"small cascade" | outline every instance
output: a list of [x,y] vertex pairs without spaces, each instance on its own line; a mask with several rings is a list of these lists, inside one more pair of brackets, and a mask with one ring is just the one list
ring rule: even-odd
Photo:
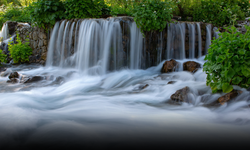
[[178,59],[183,59],[187,58],[185,56],[185,25],[187,24],[183,23],[179,23],[175,24],[174,23],[170,23],[169,25],[168,23],[168,32],[167,39],[166,58],[169,59],[173,58]]
[[195,57],[195,24],[188,24],[189,34],[189,57],[190,59],[194,59]]
[[2,28],[0,32],[0,39],[3,41],[7,39],[8,39],[9,32],[8,25],[9,24],[5,23]]
[[219,32],[217,27],[214,27],[213,30],[214,36],[212,36],[216,39],[220,38],[219,37],[219,33],[221,32]]
[[[80,70],[86,74],[97,75],[105,74],[110,71],[117,70],[124,68],[135,69],[145,69],[158,64],[162,61],[168,59],[175,59],[182,60],[188,58],[192,59],[201,57],[203,52],[202,41],[207,36],[206,46],[211,44],[211,33],[209,25],[207,25],[207,35],[201,35],[205,32],[200,27],[206,25],[201,23],[169,23],[166,28],[161,32],[156,32],[148,33],[143,36],[133,19],[129,19],[125,20],[121,17],[115,17],[117,18],[99,19],[87,19],[74,21],[64,20],[56,23],[50,37],[50,41],[48,46],[48,50],[46,66],[48,67],[53,66],[57,66],[63,68],[74,68]],[[186,32],[187,28],[189,31]]]
[[206,27],[206,41],[205,50],[205,54],[207,54],[209,47],[211,44],[211,24],[208,24]]
[[202,40],[201,37],[202,39],[201,34],[201,30],[200,23],[196,23],[197,27],[198,37],[198,57],[199,59],[202,55]]
[[137,27],[135,22],[132,22],[130,25],[130,69],[139,69],[141,68],[142,60],[142,51],[143,37],[140,31]]

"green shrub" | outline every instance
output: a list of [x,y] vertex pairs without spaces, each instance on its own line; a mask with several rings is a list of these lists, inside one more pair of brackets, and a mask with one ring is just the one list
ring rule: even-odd
[[243,20],[245,16],[245,10],[243,10],[239,4],[243,4],[237,1],[217,0],[201,0],[201,2],[199,5],[195,5],[193,12],[193,20],[196,21],[201,21],[209,23],[211,23],[217,26],[230,25],[236,20]]
[[82,1],[76,0],[66,0],[64,6],[65,4],[66,12],[67,19],[80,18],[99,18],[104,13],[108,13],[109,10],[107,10],[108,8],[104,2],[100,0],[86,0]]
[[28,14],[30,14],[29,7],[26,7],[16,6],[11,3],[6,6],[2,6],[0,9],[0,28],[2,27],[3,23],[5,23],[7,21],[13,21],[22,22],[26,22],[30,23],[31,21],[30,15]]
[[173,8],[174,8],[174,3],[171,1],[162,2],[157,0],[151,0],[153,1],[147,0],[143,0],[143,2],[135,4],[133,13],[134,19],[138,27],[141,29],[142,33],[146,31],[156,30],[161,31],[166,27],[167,21],[171,21]]
[[246,26],[247,32],[244,34],[239,33],[236,28],[233,26],[229,28],[225,28],[229,31],[227,32],[220,33],[220,37],[218,39],[214,39],[208,50],[208,53],[205,58],[206,61],[203,69],[207,75],[207,79],[206,84],[211,87],[213,93],[217,92],[222,90],[225,94],[233,90],[233,85],[237,85],[244,88],[248,88],[250,85],[250,27]]
[[35,26],[44,27],[42,28],[46,29],[53,26],[57,20],[63,19],[65,16],[65,9],[63,4],[64,3],[59,0],[38,0],[38,1],[33,3],[29,6],[30,8],[30,13],[32,20],[32,24],[33,22]]
[[17,35],[17,44],[13,44],[13,41],[8,44],[8,48],[10,53],[10,57],[13,58],[14,63],[26,62],[29,61],[29,57],[32,53],[32,50],[29,45],[29,41],[30,40],[26,39],[26,42],[23,44],[20,39],[19,34],[15,34]]
[[2,62],[6,62],[6,55],[4,54],[3,53],[1,49],[0,51],[0,65]]

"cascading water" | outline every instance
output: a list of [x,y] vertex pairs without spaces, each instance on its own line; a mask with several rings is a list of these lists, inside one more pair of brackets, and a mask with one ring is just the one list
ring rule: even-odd
[[0,32],[0,39],[3,41],[7,39],[8,39],[9,29],[8,30],[8,25],[9,24],[5,23],[2,28]]
[[211,24],[208,24],[206,27],[206,41],[205,50],[205,54],[207,54],[209,47],[211,44],[211,37],[212,39],[211,35],[211,31],[212,33],[211,28]]
[[188,24],[189,34],[189,57],[190,59],[194,59],[195,57],[195,24]]
[[200,23],[196,23],[197,27],[198,37],[198,57],[199,59],[202,55],[202,38],[201,40],[202,36],[201,38],[201,32]]
[[[56,23],[51,34],[48,49],[46,67],[27,65],[14,66],[1,73],[0,80],[0,149],[8,148],[19,149],[28,147],[34,149],[38,147],[42,149],[48,149],[48,147],[59,148],[55,144],[68,149],[77,147],[91,149],[97,147],[107,149],[125,147],[131,148],[135,145],[155,148],[159,145],[166,149],[172,146],[179,149],[178,142],[184,147],[189,146],[206,145],[206,148],[213,148],[219,144],[224,148],[236,146],[240,148],[245,144],[249,145],[250,115],[250,95],[248,90],[235,86],[234,88],[241,91],[240,95],[233,100],[221,105],[217,103],[217,99],[225,94],[221,93],[213,94],[210,87],[206,86],[206,75],[200,67],[194,74],[179,68],[179,72],[161,73],[161,69],[164,61],[155,66],[142,70],[144,63],[150,63],[144,58],[150,58],[150,51],[144,46],[146,42],[133,22],[127,22],[128,31],[121,27],[120,18],[110,18],[109,20],[99,19],[88,19],[76,21],[70,21],[66,20]],[[157,60],[176,58],[180,66],[187,61],[194,61],[203,66],[204,62],[204,55],[198,59],[186,59],[185,52],[185,38],[189,43],[185,29],[188,23],[178,23],[176,24],[169,24],[166,38],[164,32],[158,34],[158,43],[159,49],[166,48],[167,56],[163,50],[158,52]],[[16,71],[20,74],[18,81],[33,77],[45,79],[40,81],[32,80],[28,83],[11,84],[6,82],[9,78],[5,74]],[[179,102],[171,100],[171,95],[184,87],[189,87],[188,97],[190,102]],[[199,26],[194,24],[189,27]],[[211,36],[211,31],[206,34]]]
[[214,27],[213,29],[214,37],[215,39],[219,38],[219,33],[221,32],[219,32],[217,27]]
[[168,25],[168,32],[167,43],[166,54],[167,54],[166,58],[168,59],[172,58],[179,59],[184,59],[186,58],[185,53],[185,33],[186,35],[185,28],[186,24],[185,23],[181,23],[173,24],[175,23],[171,23],[169,24]]

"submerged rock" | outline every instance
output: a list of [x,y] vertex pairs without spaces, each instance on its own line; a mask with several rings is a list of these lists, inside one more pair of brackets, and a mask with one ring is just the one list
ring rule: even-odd
[[20,80],[16,78],[12,78],[9,80],[7,80],[7,83],[18,83],[19,81]]
[[146,84],[145,85],[141,85],[139,86],[139,90],[142,90],[148,87],[150,85]]
[[187,61],[189,62],[185,62],[183,65],[183,69],[184,71],[188,71],[194,73],[200,68],[201,68],[201,65],[199,63],[192,61]]
[[229,93],[219,98],[218,98],[217,102],[221,104],[222,105],[227,102],[238,96],[238,95],[242,93],[243,92],[238,90],[234,90]]
[[172,84],[176,83],[176,81],[170,81],[166,84]]
[[178,62],[172,59],[169,61],[167,61],[164,63],[162,68],[161,71],[163,73],[173,72],[177,70],[178,66]]
[[16,72],[11,72],[9,76],[9,79],[15,78],[19,78],[19,74]]
[[171,94],[171,99],[175,101],[187,102],[188,100],[188,94],[190,90],[189,87],[184,87],[186,88],[183,88],[179,90],[177,90],[172,96]]
[[33,76],[35,77],[31,77],[27,80],[23,82],[25,83],[31,83],[40,81],[46,79],[42,76]]

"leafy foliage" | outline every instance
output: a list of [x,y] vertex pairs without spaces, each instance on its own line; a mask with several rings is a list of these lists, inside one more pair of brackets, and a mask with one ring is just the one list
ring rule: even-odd
[[[245,15],[246,15],[245,10],[247,13],[249,6],[249,2],[245,4],[244,0],[240,1],[236,1],[218,0],[209,0],[211,1],[205,0],[201,0],[201,2],[198,6],[197,4],[195,8],[193,11],[193,20],[196,21],[201,21],[214,24],[214,25],[218,26],[222,26],[228,24],[232,24],[236,19],[240,20],[244,19]],[[244,4],[244,6],[241,5]]]
[[38,0],[37,2],[31,3],[33,4],[29,6],[30,8],[30,14],[32,19],[32,23],[33,23],[37,26],[42,27],[45,29],[50,26],[53,26],[57,20],[62,19],[65,17],[65,13],[64,15],[65,9],[63,4],[64,3],[59,0]]
[[32,53],[32,50],[29,45],[29,41],[30,40],[26,39],[26,42],[23,44],[20,39],[19,34],[15,34],[17,35],[17,44],[13,44],[13,41],[8,44],[8,46],[10,53],[10,57],[13,58],[14,63],[26,62],[29,61],[29,57]]
[[0,52],[0,63],[5,62],[6,62],[6,56],[2,51],[1,49]]
[[82,1],[76,0],[66,0],[64,6],[65,4],[66,9],[66,13],[67,19],[80,18],[99,18],[102,14],[106,14],[110,12],[109,7],[103,2],[105,1],[97,0],[86,0]]
[[16,6],[12,3],[9,4],[5,6],[2,6],[0,9],[0,28],[2,27],[3,23],[9,20],[11,21],[24,22],[31,22],[29,11],[29,7],[26,7]]
[[173,15],[172,16],[172,12],[174,5],[175,4],[171,1],[161,2],[162,1],[153,0],[151,1],[147,0],[143,0],[143,2],[139,3],[134,6],[134,10],[133,13],[134,19],[138,27],[141,28],[142,32],[154,30],[158,30],[161,31],[166,27],[167,21],[170,21]]
[[207,79],[206,84],[210,86],[213,92],[214,93],[221,90],[225,93],[231,92],[233,89],[233,85],[237,85],[244,88],[248,88],[250,85],[250,27],[246,26],[247,32],[244,34],[239,33],[236,28],[233,26],[229,28],[225,28],[229,31],[227,32],[220,33],[220,37],[218,39],[214,39],[208,50],[208,53],[205,58],[206,62],[203,69],[207,75]]

